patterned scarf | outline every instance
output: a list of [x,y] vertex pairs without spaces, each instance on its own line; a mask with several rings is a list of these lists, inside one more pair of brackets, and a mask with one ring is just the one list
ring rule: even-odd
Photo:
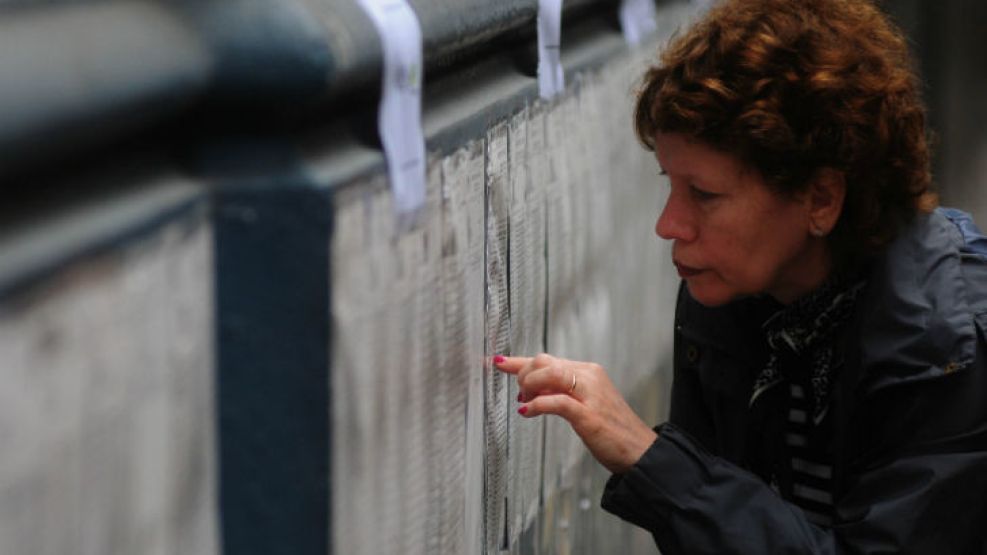
[[788,373],[798,371],[794,368],[779,367],[779,353],[785,348],[800,361],[809,364],[813,405],[813,421],[817,426],[826,415],[830,390],[830,379],[843,363],[842,357],[837,358],[834,352],[834,335],[851,316],[858,295],[865,285],[864,281],[851,282],[843,279],[834,279],[771,316],[763,325],[770,351],[767,363],[755,381],[749,405],[753,406],[755,401],[763,392],[788,378]]

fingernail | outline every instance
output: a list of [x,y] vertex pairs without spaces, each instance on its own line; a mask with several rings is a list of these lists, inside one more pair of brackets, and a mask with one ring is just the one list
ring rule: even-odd
[[528,407],[526,406],[522,406],[518,408],[518,413],[522,415],[526,414],[527,410],[528,412]]
[[523,394],[524,393],[519,393],[517,397],[517,401],[519,402],[523,402],[524,399]]
[[505,357],[500,355],[497,355],[493,357],[493,363],[496,364],[500,364],[506,361]]

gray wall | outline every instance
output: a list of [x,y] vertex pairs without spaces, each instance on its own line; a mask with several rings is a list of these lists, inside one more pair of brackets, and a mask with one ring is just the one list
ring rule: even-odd
[[127,183],[141,192],[102,196],[85,205],[42,211],[20,229],[8,229],[0,242],[0,447],[0,552],[7,554],[91,554],[180,553],[206,555],[218,553],[216,501],[212,277],[212,236],[205,200],[196,187],[170,173],[153,174],[146,179]]
[[589,17],[566,25],[562,52],[568,87],[556,100],[539,100],[529,52],[486,52],[478,63],[448,67],[426,87],[424,121],[428,155],[428,203],[411,228],[396,228],[382,155],[353,120],[340,115],[284,126],[235,127],[222,113],[198,130],[195,112],[168,130],[181,140],[151,128],[132,142],[108,136],[81,153],[83,170],[18,166],[16,206],[0,206],[0,376],[0,447],[6,454],[0,466],[0,553],[105,554],[540,553],[655,552],[650,536],[602,512],[597,503],[607,475],[587,454],[571,431],[557,419],[522,420],[515,412],[516,385],[489,367],[491,355],[544,352],[603,363],[648,421],[658,422],[667,410],[672,312],[677,283],[667,250],[651,231],[665,190],[654,161],[630,133],[633,87],[658,42],[694,12],[686,2],[661,6],[659,38],[637,50],[628,47],[612,21]]

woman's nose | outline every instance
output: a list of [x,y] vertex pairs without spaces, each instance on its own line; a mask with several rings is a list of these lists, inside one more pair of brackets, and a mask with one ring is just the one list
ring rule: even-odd
[[697,234],[690,207],[673,191],[669,195],[656,223],[655,231],[658,236],[666,240],[676,240],[686,242],[690,242],[694,240]]

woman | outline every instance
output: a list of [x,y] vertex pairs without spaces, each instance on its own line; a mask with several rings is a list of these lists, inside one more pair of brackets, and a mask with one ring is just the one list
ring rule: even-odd
[[495,357],[498,368],[518,375],[522,416],[553,414],[566,418],[597,459],[614,473],[605,490],[603,508],[651,531],[662,553],[987,553],[987,365],[983,331],[987,323],[987,258],[981,235],[964,213],[934,208],[922,106],[902,35],[866,0],[724,0],[666,48],[658,65],[647,72],[636,109],[636,129],[670,181],[669,197],[655,227],[659,237],[673,242],[672,257],[684,284],[677,305],[672,404],[669,422],[652,430],[633,413],[598,365],[551,357]]

